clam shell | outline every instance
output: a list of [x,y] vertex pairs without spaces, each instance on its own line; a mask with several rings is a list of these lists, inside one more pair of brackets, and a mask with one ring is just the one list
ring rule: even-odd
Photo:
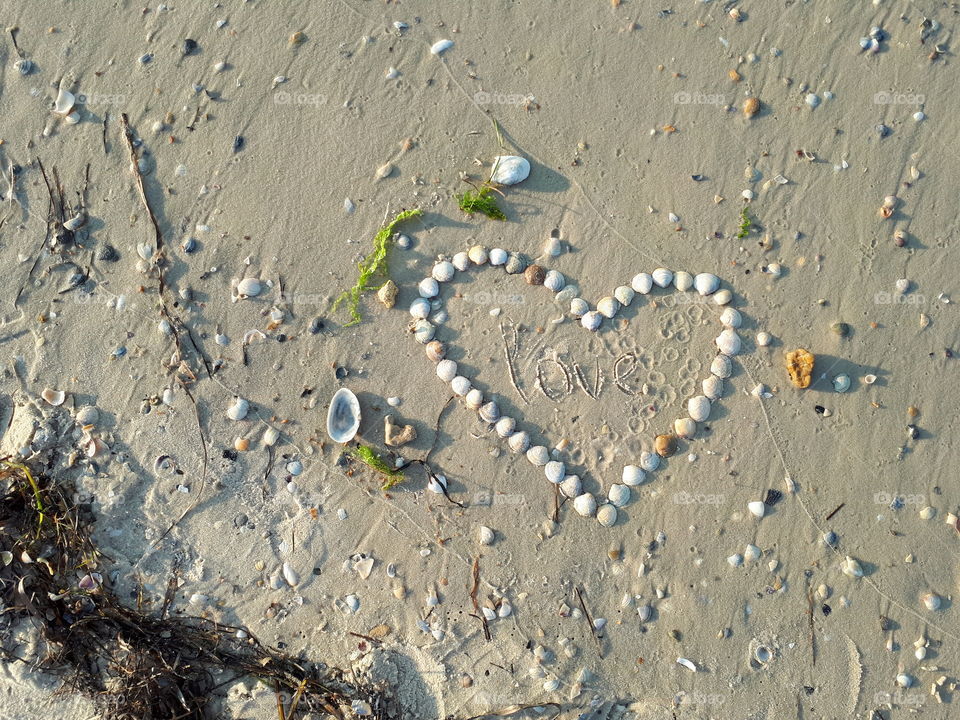
[[348,442],[354,438],[359,428],[361,416],[359,401],[354,393],[347,388],[341,388],[334,395],[331,401],[327,417],[327,433],[335,442],[342,443]]
[[833,380],[833,386],[836,392],[841,393],[846,392],[851,387],[851,380],[849,376],[845,374],[838,374]]
[[647,622],[652,616],[653,612],[653,608],[648,604],[637,607],[637,613],[639,618],[641,622]]
[[498,156],[493,158],[492,163],[492,170],[490,182],[500,185],[513,185],[521,182],[526,179],[529,175],[531,167],[528,160],[519,156]]
[[510,437],[514,434],[516,426],[516,422],[514,418],[507,416],[505,416],[498,419],[495,423],[495,429],[499,437],[504,438]]
[[59,406],[63,404],[66,398],[66,392],[59,390],[54,390],[46,387],[40,394],[43,399],[51,406]]
[[418,319],[414,325],[414,336],[417,342],[421,344],[426,344],[431,342],[435,335],[435,326],[427,320],[423,319]]
[[241,420],[245,418],[249,410],[249,402],[243,398],[237,397],[227,411],[227,416],[232,420]]
[[509,448],[515,453],[523,453],[529,448],[529,435],[524,431],[518,431],[510,435],[507,441]]
[[707,397],[700,395],[689,399],[687,404],[687,408],[690,418],[698,422],[705,421],[709,416],[711,405],[710,401]]
[[758,347],[766,347],[770,345],[772,341],[772,338],[770,334],[764,331],[758,332],[755,338],[755,342]]
[[636,292],[644,295],[649,293],[653,286],[653,279],[651,275],[647,273],[640,273],[635,275],[631,282],[632,289]]
[[436,297],[439,293],[439,284],[437,280],[432,277],[422,279],[418,285],[418,292],[422,298],[431,298]]
[[591,493],[585,493],[575,497],[573,503],[575,511],[583,517],[591,517],[596,513],[597,505],[595,498]]
[[685,271],[679,271],[675,273],[673,281],[675,287],[678,291],[685,292],[694,286],[694,279],[692,275]]
[[479,245],[475,245],[470,248],[467,254],[470,261],[477,265],[482,265],[486,263],[489,258],[489,255],[486,248]]
[[466,394],[465,399],[465,403],[470,409],[478,410],[483,404],[483,395],[482,391],[476,388],[472,388]]
[[635,297],[636,293],[631,287],[625,286],[618,286],[614,292],[614,296],[621,305],[625,307],[630,305]]
[[556,293],[554,300],[559,303],[567,303],[578,297],[580,293],[580,289],[576,284],[572,283],[566,285]]
[[720,281],[717,276],[710,273],[698,273],[694,279],[694,287],[701,296],[707,296],[713,294],[719,289]]
[[715,304],[719,306],[724,306],[729,304],[733,298],[732,292],[729,289],[725,288],[716,292],[712,297]]
[[256,278],[244,278],[240,280],[236,287],[237,293],[240,297],[256,297],[262,290],[261,282]]
[[446,347],[442,342],[434,340],[428,343],[427,343],[425,351],[428,358],[437,364],[445,357]]
[[467,271],[470,265],[470,259],[468,253],[464,252],[460,252],[455,254],[451,261],[455,268],[460,271]]
[[654,444],[656,454],[662,457],[669,457],[676,453],[678,447],[677,438],[674,434],[661,434],[656,436]]
[[431,310],[431,306],[429,300],[422,298],[417,298],[411,303],[409,311],[412,317],[418,319],[424,319],[428,317]]
[[729,356],[722,354],[718,354],[712,362],[710,370],[713,375],[724,380],[732,375],[732,362]]
[[439,56],[454,45],[453,41],[446,39],[442,39],[431,45],[430,52],[434,55]]
[[441,261],[435,264],[431,272],[431,276],[438,282],[448,282],[454,277],[456,269],[452,263],[448,261]]
[[693,438],[695,435],[697,427],[697,423],[691,418],[679,418],[674,421],[674,432],[680,437],[688,440]]
[[99,410],[93,406],[84,406],[77,410],[76,416],[76,420],[79,425],[84,426],[94,425],[98,422],[100,415]]
[[484,421],[488,423],[496,423],[500,418],[500,412],[498,404],[494,401],[490,401],[480,407],[478,413],[479,417]]
[[75,105],[76,99],[74,94],[62,88],[60,88],[53,108],[55,113],[64,116],[68,115]]
[[653,472],[659,467],[661,459],[657,454],[643,451],[640,456],[640,467],[647,472]]
[[479,544],[489,546],[493,544],[495,540],[495,532],[490,528],[482,525],[478,527],[477,534],[477,540]]
[[613,318],[620,309],[620,303],[615,298],[607,296],[598,301],[597,306],[597,311],[606,318]]
[[447,487],[447,480],[444,475],[431,475],[428,481],[427,490],[436,494],[444,494]]
[[669,286],[673,279],[673,272],[665,268],[656,268],[651,275],[654,283],[661,288],[665,288]]
[[444,359],[437,362],[436,373],[438,378],[445,382],[451,382],[457,375],[457,364],[454,360]]
[[457,396],[466,396],[473,386],[470,380],[462,375],[458,375],[450,381],[451,389]]
[[526,452],[526,456],[529,462],[535,466],[541,467],[546,465],[549,461],[549,451],[544,445],[537,445],[529,448]]
[[748,510],[754,517],[761,518],[763,517],[766,511],[766,505],[761,501],[752,501],[748,503]]
[[703,394],[711,401],[715,401],[721,397],[723,389],[723,380],[714,375],[711,375],[702,381],[702,386]]
[[862,577],[864,573],[862,568],[859,562],[850,556],[846,556],[841,565],[841,571],[846,575],[856,578]]
[[638,466],[634,465],[627,465],[623,468],[621,480],[624,485],[629,486],[637,486],[643,483],[646,479],[646,472]]
[[617,517],[617,509],[613,504],[607,503],[600,506],[597,510],[596,514],[598,522],[605,527],[611,527],[616,523]]
[[290,587],[296,587],[300,582],[300,578],[298,574],[288,562],[284,562],[282,568],[282,572],[284,579]]
[[554,484],[558,484],[565,478],[565,463],[558,461],[549,461],[544,466],[544,472],[548,481]]
[[546,288],[554,292],[559,292],[565,286],[566,280],[561,272],[554,270],[550,270],[546,272],[543,284]]
[[742,317],[739,311],[734,308],[728,307],[721,312],[720,319],[721,324],[728,328],[739,328],[742,323]]
[[603,317],[599,311],[587,311],[581,318],[581,323],[584,328],[590,331],[596,331],[599,327],[602,321]]
[[739,335],[732,329],[729,328],[722,331],[715,341],[718,348],[722,353],[728,356],[734,356],[738,354],[741,348],[741,341]]
[[492,248],[489,253],[489,260],[491,265],[496,266],[500,266],[505,264],[508,258],[508,253],[504,250],[500,248]]
[[631,496],[631,492],[628,486],[621,484],[612,484],[608,491],[608,499],[611,504],[617,508],[622,507],[629,503]]
[[575,498],[581,494],[581,488],[582,484],[578,475],[568,475],[563,478],[560,484],[561,493],[568,498]]
[[570,313],[576,317],[581,318],[589,312],[589,304],[581,298],[575,297],[570,302]]

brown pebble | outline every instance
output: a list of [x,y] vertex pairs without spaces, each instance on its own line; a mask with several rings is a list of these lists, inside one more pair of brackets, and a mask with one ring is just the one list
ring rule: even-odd
[[910,405],[907,410],[908,417],[912,419],[918,417],[920,413],[919,409],[915,406]]
[[661,457],[668,457],[674,454],[677,450],[677,436],[670,434],[663,434],[656,436],[654,445],[656,453]]
[[541,266],[535,264],[528,266],[524,272],[524,276],[528,284],[533,285],[541,285],[544,283],[546,271]]
[[470,688],[473,684],[473,680],[471,676],[465,674],[460,677],[460,684],[462,688]]

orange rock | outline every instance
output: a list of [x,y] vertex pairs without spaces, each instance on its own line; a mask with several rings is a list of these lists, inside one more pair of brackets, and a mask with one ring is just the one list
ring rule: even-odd
[[786,367],[792,383],[797,387],[802,389],[807,388],[810,384],[815,362],[815,356],[807,350],[801,348],[786,353]]

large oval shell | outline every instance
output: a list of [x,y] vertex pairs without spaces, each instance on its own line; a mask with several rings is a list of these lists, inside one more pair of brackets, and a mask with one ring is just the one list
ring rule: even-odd
[[514,434],[516,426],[516,421],[513,417],[505,416],[498,419],[495,424],[495,429],[499,437],[504,438],[510,437]]
[[335,442],[342,443],[348,442],[354,438],[359,428],[361,415],[359,402],[355,394],[347,388],[341,388],[334,395],[331,401],[327,417],[327,433]]
[[738,354],[741,348],[741,341],[739,335],[732,329],[729,328],[722,331],[715,341],[718,348],[724,355],[733,356]]
[[654,283],[661,288],[665,288],[669,286],[673,279],[673,272],[665,268],[656,268],[651,275]]
[[710,370],[713,375],[724,380],[732,375],[732,362],[729,356],[722,354],[718,354],[712,362]]
[[586,517],[593,516],[596,512],[597,508],[597,504],[594,496],[590,493],[584,493],[574,498],[574,508],[579,515]]
[[616,507],[623,507],[629,503],[631,496],[631,492],[628,486],[621,484],[612,484],[608,491],[608,499],[610,503]]
[[575,475],[566,475],[560,483],[560,489],[563,495],[568,498],[577,498],[581,493],[582,484],[579,476]]
[[239,296],[244,297],[256,297],[262,290],[261,282],[256,278],[249,277],[241,280],[239,282],[236,289]]
[[633,290],[640,294],[648,294],[651,290],[653,286],[653,279],[651,275],[647,273],[640,273],[635,275],[631,282],[631,286]]
[[529,446],[529,435],[524,431],[518,431],[510,435],[507,441],[509,448],[514,452],[519,454],[525,452]]
[[701,296],[705,296],[710,295],[717,291],[720,285],[720,281],[718,277],[710,273],[698,273],[694,279],[694,286]]
[[646,478],[646,472],[641,468],[635,465],[628,465],[623,467],[622,476],[622,484],[629,486],[636,486],[642,484]]
[[523,181],[528,177],[531,169],[530,162],[525,158],[518,156],[498,156],[493,158],[492,165],[493,170],[490,178],[490,182],[501,185],[513,185]]
[[709,400],[714,401],[721,397],[723,389],[723,381],[718,377],[714,375],[711,375],[702,381],[702,387],[703,393]]
[[537,445],[529,448],[526,452],[526,456],[529,462],[535,466],[540,467],[545,466],[549,461],[549,451],[544,445]]
[[698,422],[705,421],[709,416],[711,405],[710,400],[706,397],[702,395],[696,396],[690,399],[687,404],[687,408],[690,418]]
[[616,523],[617,517],[617,508],[612,504],[608,503],[600,506],[597,510],[597,519],[600,524],[605,527],[611,527]]
[[598,301],[597,306],[597,311],[606,318],[613,318],[620,309],[620,305],[619,301],[612,297],[607,296]]

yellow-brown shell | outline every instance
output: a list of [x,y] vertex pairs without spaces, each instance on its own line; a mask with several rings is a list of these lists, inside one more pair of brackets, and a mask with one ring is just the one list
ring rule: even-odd
[[815,356],[807,350],[801,348],[786,353],[786,367],[792,383],[797,387],[802,389],[807,388],[810,384],[815,362]]
[[759,112],[761,104],[758,98],[754,97],[748,97],[744,102],[742,110],[743,113],[746,118],[752,118]]
[[671,434],[662,434],[656,436],[654,444],[655,452],[662,457],[668,457],[674,454],[677,450],[678,444],[676,436]]

